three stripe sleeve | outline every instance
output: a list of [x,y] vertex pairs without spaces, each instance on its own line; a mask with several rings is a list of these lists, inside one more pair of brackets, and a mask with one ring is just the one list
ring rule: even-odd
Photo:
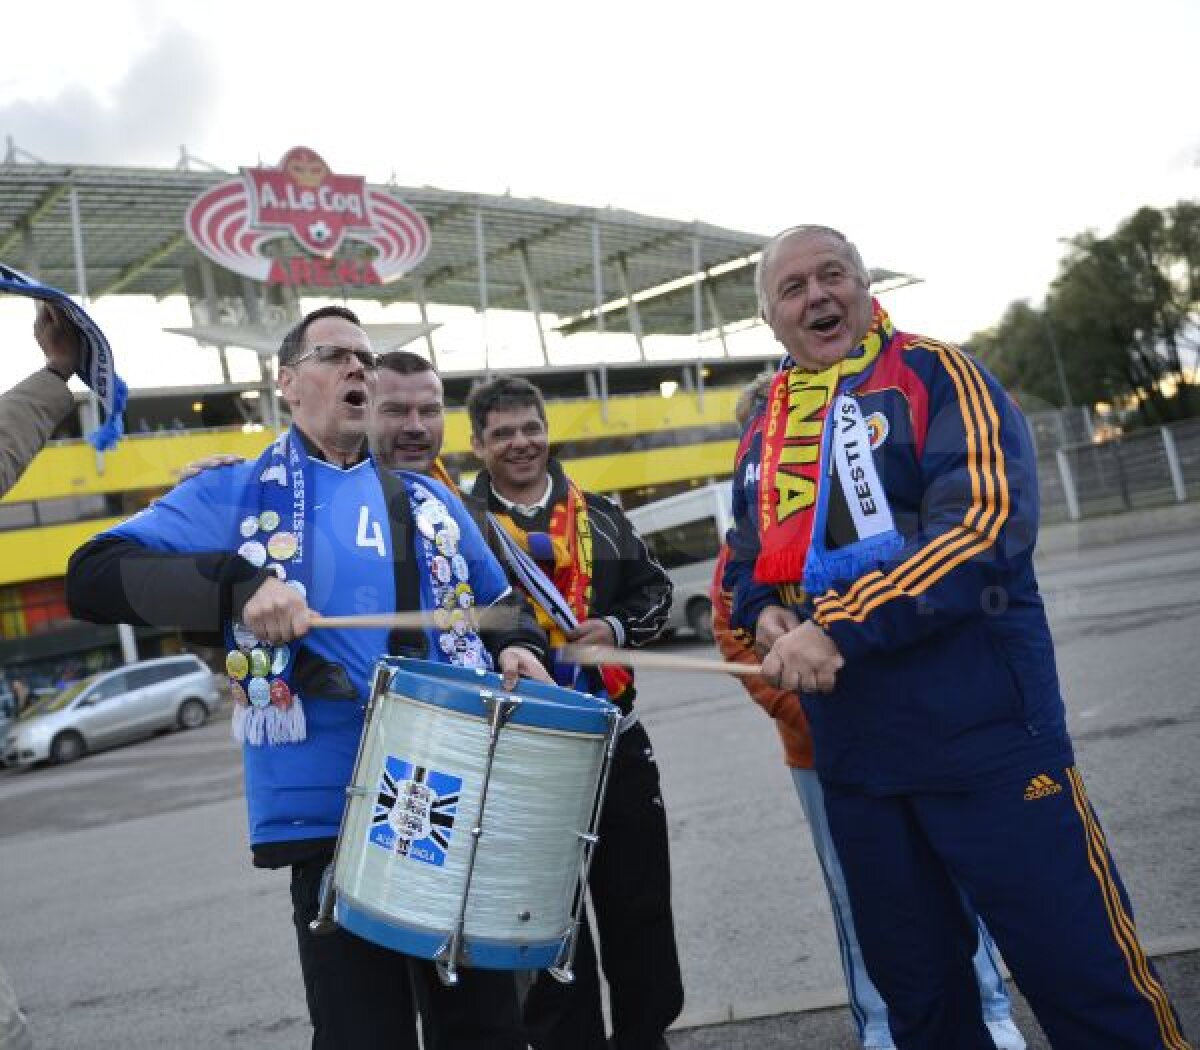
[[831,590],[815,599],[813,619],[831,635],[846,658],[874,650],[897,650],[923,639],[964,618],[1004,609],[1009,596],[1005,585],[1014,567],[1028,562],[1036,534],[1037,502],[1036,466],[1026,422],[997,381],[959,349],[930,341],[908,353],[928,353],[931,358],[929,427],[920,464],[924,494],[916,511],[918,525],[894,560],[839,589]]

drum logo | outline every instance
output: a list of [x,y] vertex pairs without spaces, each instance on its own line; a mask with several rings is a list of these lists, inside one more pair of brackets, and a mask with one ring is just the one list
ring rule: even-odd
[[379,784],[368,838],[371,843],[391,853],[434,866],[443,866],[448,852],[462,786],[462,778],[411,763],[390,754],[385,760]]

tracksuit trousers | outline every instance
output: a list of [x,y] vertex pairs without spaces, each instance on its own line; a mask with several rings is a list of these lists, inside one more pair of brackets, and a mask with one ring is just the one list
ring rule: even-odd
[[829,824],[847,882],[855,924],[868,971],[886,1002],[893,1037],[899,1050],[993,1050],[982,1020],[978,987],[971,961],[977,944],[975,927],[964,912],[959,886],[989,928],[1015,980],[1056,1050],[1092,1050],[1121,1047],[1130,1050],[1188,1050],[1179,1022],[1138,939],[1129,902],[1078,770],[1071,766],[1008,779],[1006,783],[974,790],[874,796],[826,782],[824,789]]

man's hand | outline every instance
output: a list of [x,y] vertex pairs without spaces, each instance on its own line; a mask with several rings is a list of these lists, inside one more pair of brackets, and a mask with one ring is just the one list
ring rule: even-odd
[[40,302],[33,328],[33,333],[46,358],[47,364],[53,371],[66,378],[75,372],[79,365],[78,335],[75,328],[58,309],[46,302]]
[[755,633],[755,647],[761,657],[766,655],[780,638],[799,626],[801,622],[796,613],[782,606],[770,605],[761,611],[756,622]]
[[231,453],[216,453],[191,462],[178,470],[179,480],[183,481],[209,470],[225,466],[238,464],[244,461],[244,457]]
[[567,632],[566,636],[569,642],[586,645],[598,645],[608,647],[614,647],[617,641],[611,625],[606,620],[594,618],[582,621],[573,631]]
[[532,651],[520,646],[509,646],[500,651],[497,658],[498,668],[502,675],[503,687],[507,690],[514,690],[517,686],[519,676],[550,684],[555,684],[537,657]]
[[832,639],[819,627],[811,621],[807,621],[781,637],[773,644],[763,663],[763,676],[772,684],[787,691],[811,693],[827,693],[833,691],[837,673],[844,665],[844,660]]
[[308,633],[312,612],[299,592],[273,576],[264,581],[245,604],[242,611],[241,620],[261,641],[273,644],[289,642]]

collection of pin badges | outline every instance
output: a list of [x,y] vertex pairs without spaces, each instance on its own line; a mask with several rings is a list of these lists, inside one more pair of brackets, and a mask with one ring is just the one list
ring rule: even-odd
[[429,567],[435,604],[434,612],[438,646],[449,662],[459,666],[474,668],[486,666],[483,643],[478,635],[475,613],[475,597],[469,582],[469,569],[467,561],[459,551],[461,529],[445,504],[422,485],[416,484],[413,489],[416,523]]
[[[273,705],[281,710],[289,709],[294,699],[288,684],[281,678],[291,658],[291,649],[285,645],[275,647],[265,646],[243,623],[235,622],[232,629],[236,647],[226,654],[225,669],[230,679],[232,696],[236,704],[261,709]],[[239,528],[243,541],[237,553],[256,567],[264,567],[305,596],[305,587],[299,580],[288,580],[286,563],[297,554],[299,542],[294,532],[278,531],[281,523],[280,515],[271,509],[258,514],[248,516],[241,521]]]

